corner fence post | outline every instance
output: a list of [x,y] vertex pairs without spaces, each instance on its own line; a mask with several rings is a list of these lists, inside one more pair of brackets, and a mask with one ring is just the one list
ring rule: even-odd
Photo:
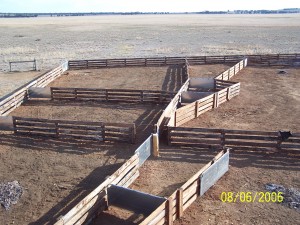
[[166,219],[167,225],[173,225],[173,211],[172,213],[173,207],[173,198],[171,197],[169,197],[166,203]]
[[154,134],[152,135],[153,141],[153,156],[155,157],[159,157],[159,139],[158,134]]
[[177,197],[176,195],[177,201],[177,218],[181,218],[183,215],[183,189],[181,188],[177,190]]

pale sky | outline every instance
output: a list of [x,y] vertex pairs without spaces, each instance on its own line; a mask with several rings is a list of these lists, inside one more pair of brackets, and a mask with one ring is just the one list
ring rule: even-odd
[[122,0],[0,0],[0,12],[79,12],[137,12],[135,11],[144,12],[192,12],[209,10],[212,11],[221,11],[243,9],[271,9],[294,8],[300,8],[300,0],[126,0],[128,1]]

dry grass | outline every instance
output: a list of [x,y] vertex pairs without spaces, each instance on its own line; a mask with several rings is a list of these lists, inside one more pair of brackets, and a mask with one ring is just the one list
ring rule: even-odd
[[293,15],[155,15],[118,16],[76,17],[52,18],[1,19],[0,32],[6,34],[0,36],[1,47],[0,52],[1,59],[0,64],[1,71],[8,70],[7,62],[11,60],[37,59],[39,67],[48,69],[56,65],[63,59],[104,58],[127,57],[142,57],[157,56],[239,54],[274,53],[292,53],[300,51],[299,43],[300,31],[300,15]]

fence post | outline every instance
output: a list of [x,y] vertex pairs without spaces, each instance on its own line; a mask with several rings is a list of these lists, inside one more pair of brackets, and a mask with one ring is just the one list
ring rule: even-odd
[[36,63],[36,59],[34,59],[33,70],[36,71],[37,71]]
[[144,98],[143,100],[144,95],[143,94],[143,90],[141,90],[140,93],[141,102],[143,102]]
[[102,129],[102,137],[104,143],[105,140],[105,126],[103,123],[101,127]]
[[166,219],[167,225],[173,225],[173,211],[172,213],[173,205],[173,199],[174,198],[170,197],[167,199],[166,206],[167,204],[166,209]]
[[221,130],[221,144],[223,148],[225,145],[225,131],[223,130]]
[[278,130],[277,143],[276,147],[278,151],[282,150],[281,147],[282,142],[282,138],[280,133]]
[[136,138],[136,127],[134,123],[131,129],[131,143],[134,144],[135,144]]
[[230,96],[231,88],[229,88],[231,87],[227,88],[227,96],[226,97],[228,102],[230,100]]
[[55,122],[55,123],[56,137],[59,138],[59,127],[57,122]]
[[214,99],[213,108],[217,108],[218,106],[218,93],[217,91],[214,95]]
[[177,218],[181,218],[183,215],[183,189],[181,188],[177,190]]
[[199,102],[198,99],[195,103],[195,117],[196,119],[199,115],[199,109],[198,111],[199,107]]
[[153,141],[153,156],[155,157],[159,157],[159,139],[158,134],[154,134],[152,135]]
[[175,109],[174,116],[174,127],[177,127],[176,121],[177,123],[176,119],[177,115],[177,111]]

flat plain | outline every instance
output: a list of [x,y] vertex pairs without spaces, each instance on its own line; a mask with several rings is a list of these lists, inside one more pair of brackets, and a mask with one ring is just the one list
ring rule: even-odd
[[[8,73],[8,61],[37,59],[38,69],[43,70],[53,68],[66,59],[85,59],[168,56],[241,54],[294,53],[300,52],[300,15],[158,15],[156,16],[115,16],[8,19],[0,19],[0,32],[6,34],[0,36],[0,95],[6,94],[39,74],[40,73]],[[58,217],[66,212],[131,156],[138,145],[70,142],[34,137],[27,137],[8,134],[0,134],[0,181],[19,180],[26,190],[20,201],[10,212],[0,211],[0,222],[20,224],[40,224],[53,223]],[[215,224],[297,224],[299,212],[276,203],[264,204],[222,203],[219,198],[222,191],[264,191],[264,185],[269,182],[286,185],[288,187],[300,187],[299,158],[276,154],[236,153],[232,152],[229,172],[202,197],[195,202],[175,224]],[[184,125],[191,127],[217,127],[233,129],[249,129],[268,130],[287,129],[296,130],[299,126],[299,69],[284,68],[288,74],[278,75],[278,68],[259,68],[247,67],[233,79],[241,83],[241,94],[222,106],[206,113]],[[48,102],[42,104],[29,101],[11,113],[17,116],[92,121],[105,120],[140,124],[138,133],[149,134],[163,107],[137,105],[78,103],[69,104]],[[169,195],[216,154],[208,150],[168,146],[161,142],[161,158],[149,158],[140,170],[140,176],[132,186],[134,189],[162,196]],[[181,81],[178,75],[178,68],[170,67],[151,67],[147,68],[133,68],[69,71],[48,86],[73,87],[148,89],[177,91]],[[213,77],[226,70],[229,65],[191,66],[191,77]],[[131,224],[126,218],[128,214],[112,209],[99,217],[95,224]]]

